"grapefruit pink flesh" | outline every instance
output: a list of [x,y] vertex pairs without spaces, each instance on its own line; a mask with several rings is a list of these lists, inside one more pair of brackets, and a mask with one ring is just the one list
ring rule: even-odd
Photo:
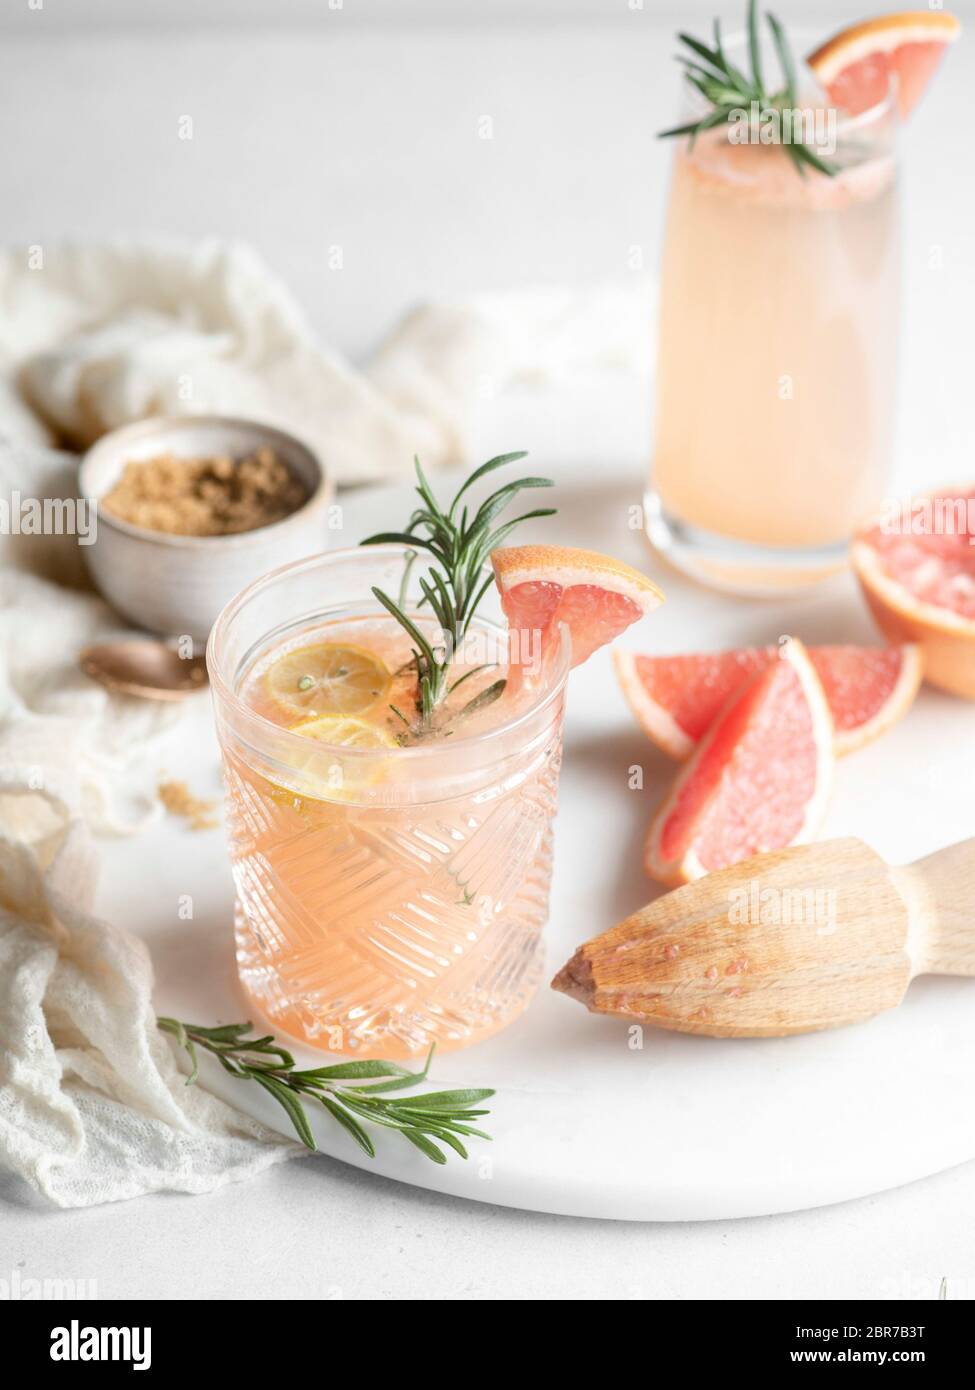
[[528,635],[528,640],[518,645],[523,652],[535,652],[539,640],[543,654],[551,646],[560,624],[568,627],[572,645],[572,666],[577,666],[601,646],[609,642],[664,600],[661,591],[645,576],[618,561],[594,552],[551,546],[528,546],[494,551],[492,559],[503,610],[510,628]]
[[[688,757],[732,694],[776,658],[775,646],[721,652],[654,657],[620,651],[614,654],[617,675],[637,719],[649,736],[670,755],[682,759]],[[919,648],[908,644],[889,647],[838,645],[807,648],[807,654],[822,683],[834,721],[836,754],[843,754],[863,745],[891,726],[910,707],[922,676]]]
[[895,527],[886,518],[867,525],[856,536],[851,557],[855,572],[879,627],[891,641],[913,641],[919,643],[925,678],[937,686],[968,698],[975,698],[975,543],[975,487],[969,484],[954,488],[947,487],[911,500],[910,525]]
[[672,791],[649,827],[644,865],[651,876],[667,883],[682,883],[763,852],[809,841],[818,830],[824,815],[832,776],[832,723],[823,690],[801,643],[790,640],[779,652],[776,659],[757,672],[731,699],[677,777]]
[[961,27],[955,17],[944,12],[927,10],[900,13],[879,17],[849,26],[815,51],[807,60],[808,65],[823,85],[830,100],[838,107],[855,117],[885,101],[893,75],[897,85],[897,105],[902,119],[911,113],[929,84],[947,48],[958,36]]
[[975,531],[968,528],[969,513],[975,518],[975,489],[967,486],[931,498],[930,525],[919,510],[918,530],[894,530],[879,523],[866,527],[858,539],[873,551],[883,574],[922,603],[956,614],[961,619],[975,621]]
[[572,635],[572,666],[578,665],[600,646],[612,640],[643,615],[643,611],[634,600],[624,595],[607,592],[594,585],[574,585],[567,589],[558,584],[545,581],[524,581],[505,592],[504,606],[510,627],[542,633],[543,640],[557,622],[566,622]]

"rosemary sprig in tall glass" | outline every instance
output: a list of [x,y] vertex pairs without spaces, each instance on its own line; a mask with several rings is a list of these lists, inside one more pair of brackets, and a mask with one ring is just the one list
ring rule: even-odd
[[[684,66],[686,79],[713,108],[698,120],[661,132],[659,138],[689,135],[691,142],[706,131],[728,122],[734,114],[756,102],[761,109],[795,110],[797,103],[796,68],[786,34],[780,21],[770,13],[765,15],[780,65],[784,86],[772,94],[767,90],[762,70],[759,17],[756,0],[749,0],[747,21],[750,74],[746,74],[729,61],[723,47],[719,20],[713,21],[713,47],[685,33],[677,35],[693,56],[678,53],[677,60]],[[804,177],[809,167],[829,177],[837,173],[836,166],[824,160],[806,144],[791,137],[783,146],[798,172]]]
[[[435,563],[418,581],[422,596],[419,604],[428,608],[438,624],[443,638],[435,645],[405,611],[405,583],[397,601],[375,586],[372,592],[410,637],[417,676],[417,713],[420,731],[429,728],[436,712],[449,692],[449,670],[454,653],[460,648],[479,603],[493,580],[481,572],[488,557],[523,521],[554,515],[555,508],[533,509],[497,526],[496,521],[521,490],[552,487],[552,479],[527,477],[511,481],[490,494],[473,513],[464,499],[470,488],[491,472],[527,457],[523,450],[494,457],[473,471],[445,510],[440,506],[418,460],[414,459],[420,505],[412,514],[405,530],[382,532],[364,539],[363,545],[398,543],[427,552]],[[503,693],[504,681],[498,681],[475,698],[480,706]]]

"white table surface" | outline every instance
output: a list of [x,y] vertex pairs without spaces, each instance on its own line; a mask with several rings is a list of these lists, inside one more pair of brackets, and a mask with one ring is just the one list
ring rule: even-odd
[[[32,242],[155,228],[192,235],[217,232],[250,238],[299,292],[318,328],[353,356],[366,351],[401,310],[418,297],[521,283],[587,280],[624,272],[630,247],[643,246],[647,267],[655,263],[665,186],[666,155],[649,137],[672,113],[670,21],[648,4],[592,27],[370,28],[287,30],[44,33],[22,25],[0,50],[5,240]],[[436,1196],[320,1158],[297,1161],[206,1198],[157,1197],[84,1212],[56,1213],[11,1184],[0,1184],[0,1276],[95,1278],[101,1297],[487,1298],[936,1297],[942,1275],[954,1297],[975,1289],[975,1163],[877,1197],[813,1212],[727,1223],[644,1225],[541,1216]],[[964,112],[975,69],[963,46],[905,140],[907,321],[899,462],[901,477],[930,480],[971,474],[969,333],[975,307],[969,138]],[[485,449],[523,445],[567,481],[599,462],[638,488],[646,451],[646,398],[638,383],[578,395],[567,413],[502,402],[485,410],[477,434]],[[327,245],[345,246],[345,270],[331,277],[323,267]],[[495,115],[496,138],[487,149],[473,130],[480,114]],[[196,117],[192,148],[174,138],[179,114]]]

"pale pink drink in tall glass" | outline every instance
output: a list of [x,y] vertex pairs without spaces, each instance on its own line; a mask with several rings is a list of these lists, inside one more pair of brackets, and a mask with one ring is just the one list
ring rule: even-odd
[[891,460],[899,306],[898,220],[893,149],[894,105],[889,101],[861,117],[837,121],[836,177],[810,170],[802,178],[782,145],[733,143],[727,125],[715,128],[675,151],[661,281],[656,415],[647,521],[650,537],[676,564],[709,581],[741,590],[775,590],[816,579],[843,563],[850,533],[882,497]]

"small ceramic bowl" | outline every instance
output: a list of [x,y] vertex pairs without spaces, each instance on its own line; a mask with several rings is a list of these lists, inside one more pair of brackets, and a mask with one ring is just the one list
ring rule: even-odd
[[251,581],[286,562],[327,549],[327,511],[333,487],[317,457],[299,440],[271,426],[225,416],[156,417],[120,428],[102,437],[85,455],[79,469],[79,495],[95,502],[114,486],[126,464],[168,453],[186,457],[243,456],[261,447],[271,447],[309,491],[306,503],[280,521],[251,531],[225,536],[203,537],[164,533],[136,526],[97,508],[96,540],[84,549],[93,580],[104,597],[122,614],[141,627],[166,636],[188,635],[201,644],[224,605]]

